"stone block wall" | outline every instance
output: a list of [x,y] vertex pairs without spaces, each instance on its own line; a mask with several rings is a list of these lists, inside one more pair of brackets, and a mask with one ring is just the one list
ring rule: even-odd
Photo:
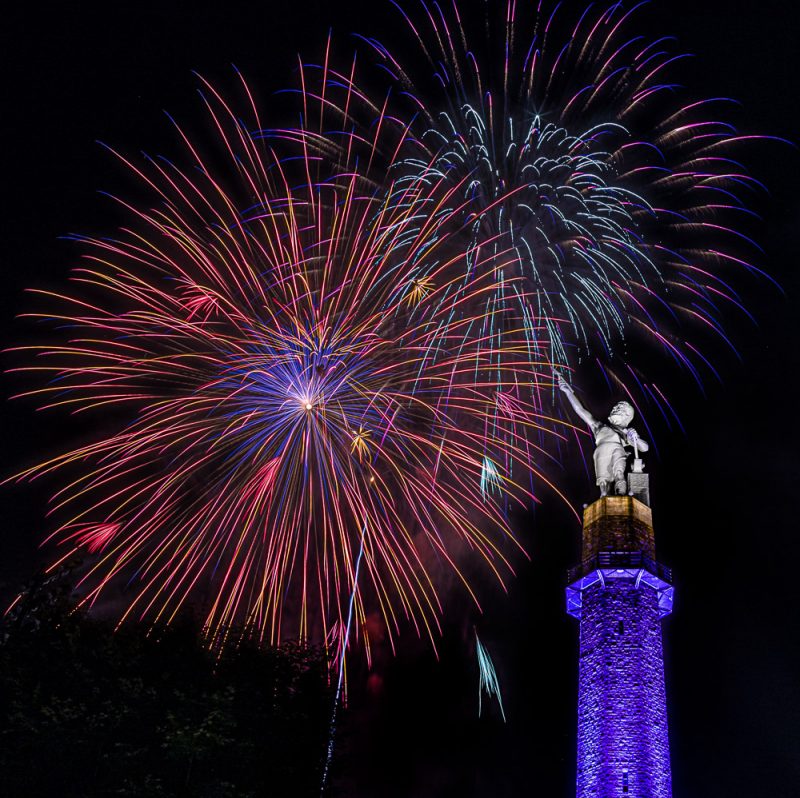
[[671,782],[661,629],[656,591],[631,579],[615,579],[595,584],[584,591],[580,625],[578,728],[578,767],[577,798],[671,798]]
[[582,561],[586,562],[602,551],[616,551],[639,552],[652,560],[656,559],[654,535],[650,508],[633,497],[623,496],[609,496],[596,501],[585,509],[583,523]]

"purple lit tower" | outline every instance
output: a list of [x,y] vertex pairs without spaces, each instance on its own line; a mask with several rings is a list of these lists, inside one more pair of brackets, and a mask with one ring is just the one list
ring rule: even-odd
[[567,612],[580,620],[580,633],[577,762],[577,798],[616,798],[627,795],[637,798],[672,798],[662,643],[661,619],[672,611],[673,590],[669,571],[657,562],[647,479],[642,472],[627,475],[631,495],[603,496],[584,510],[581,565],[571,571],[567,596]]

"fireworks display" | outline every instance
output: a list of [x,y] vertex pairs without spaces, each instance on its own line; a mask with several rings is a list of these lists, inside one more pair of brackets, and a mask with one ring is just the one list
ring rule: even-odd
[[[24,472],[20,477],[61,476],[50,513],[60,521],[50,537],[65,548],[56,564],[84,551],[90,562],[78,588],[89,605],[112,589],[125,595],[125,617],[168,623],[187,603],[202,607],[206,633],[220,644],[235,627],[272,644],[286,638],[324,641],[335,654],[341,687],[351,635],[367,648],[373,618],[393,642],[405,623],[435,644],[442,604],[438,586],[444,572],[479,602],[462,564],[471,557],[500,582],[512,573],[516,550],[508,509],[516,502],[528,507],[543,485],[557,491],[546,465],[556,459],[564,425],[552,417],[553,369],[590,362],[643,413],[643,400],[675,419],[653,369],[625,351],[630,336],[644,338],[699,382],[714,370],[695,333],[701,329],[727,342],[721,319],[728,306],[747,314],[727,274],[757,269],[748,261],[754,246],[737,227],[756,183],[729,153],[744,137],[707,114],[725,101],[684,99],[667,77],[678,59],[667,39],[647,40],[631,31],[635,17],[619,3],[568,20],[566,11],[497,1],[475,9],[453,2],[398,8],[410,34],[407,51],[363,39],[388,88],[386,95],[368,93],[329,40],[322,65],[300,64],[300,125],[290,129],[264,125],[243,81],[249,111],[234,110],[207,82],[202,87],[215,141],[201,145],[178,127],[184,154],[181,159],[121,159],[149,200],[118,201],[129,221],[111,238],[81,238],[85,261],[73,274],[71,290],[39,291],[52,341],[18,349],[45,385],[24,393],[54,407],[102,419],[92,440]],[[501,700],[492,662],[476,637],[481,689]]]
[[[52,512],[67,518],[51,537],[69,547],[61,561],[82,548],[94,558],[79,587],[91,605],[111,584],[125,591],[128,615],[167,623],[186,602],[202,600],[208,634],[221,641],[233,625],[241,625],[272,643],[288,637],[329,641],[341,660],[352,627],[366,633],[368,616],[376,616],[392,637],[405,619],[434,641],[440,605],[433,573],[443,567],[460,576],[459,557],[471,550],[499,580],[511,572],[506,543],[514,546],[502,506],[512,496],[525,497],[525,489],[487,468],[486,450],[503,446],[505,457],[530,467],[530,452],[494,439],[486,424],[501,386],[480,377],[468,385],[461,372],[482,374],[481,357],[463,344],[460,327],[475,323],[467,312],[443,318],[436,300],[459,253],[440,232],[439,193],[421,182],[361,195],[354,170],[320,177],[318,165],[305,160],[302,170],[317,176],[291,188],[279,159],[240,121],[210,87],[208,106],[231,170],[213,170],[185,137],[193,168],[186,171],[171,163],[127,164],[156,197],[153,208],[127,207],[133,222],[114,239],[85,239],[86,264],[73,272],[74,293],[44,293],[57,309],[38,315],[67,330],[67,341],[25,351],[38,357],[29,369],[49,376],[50,384],[33,392],[45,405],[121,419],[113,432],[30,470],[24,476],[78,470],[53,498]],[[518,406],[517,422],[536,426],[534,409]],[[423,290],[414,275],[424,268],[432,283]]]
[[[467,332],[493,349],[498,374],[509,368],[503,335],[523,329],[532,352],[569,367],[593,363],[614,394],[626,394],[646,421],[650,409],[668,424],[680,423],[662,387],[671,362],[700,386],[709,376],[716,377],[712,354],[721,346],[735,351],[722,322],[726,313],[750,317],[735,287],[739,273],[762,274],[752,261],[760,249],[740,228],[755,214],[747,207],[759,185],[732,154],[743,142],[760,137],[741,135],[718,115],[732,102],[724,98],[694,99],[671,76],[687,55],[676,51],[669,36],[650,40],[634,28],[643,4],[594,6],[576,12],[565,4],[521,3],[510,0],[477,4],[417,2],[394,3],[408,36],[394,36],[390,47],[375,39],[363,39],[389,84],[388,95],[399,142],[386,153],[381,168],[402,179],[431,181],[445,190],[460,186],[451,196],[464,204],[452,209],[463,229],[463,246],[475,257],[464,259],[462,278],[441,301],[457,301],[483,267],[492,269],[496,292],[481,296],[480,326]],[[338,103],[342,130],[368,128],[381,103],[352,103],[352,96],[363,96],[350,72],[335,76],[345,98]],[[517,394],[536,404],[539,386],[518,378]],[[502,406],[497,406],[496,425],[504,425]]]

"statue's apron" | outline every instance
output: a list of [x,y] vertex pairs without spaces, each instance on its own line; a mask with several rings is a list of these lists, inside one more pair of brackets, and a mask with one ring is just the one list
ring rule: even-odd
[[626,440],[625,431],[618,427],[601,423],[594,432],[596,447],[594,454],[594,461],[597,485],[603,482],[613,482],[624,477],[627,461],[627,455],[624,448]]

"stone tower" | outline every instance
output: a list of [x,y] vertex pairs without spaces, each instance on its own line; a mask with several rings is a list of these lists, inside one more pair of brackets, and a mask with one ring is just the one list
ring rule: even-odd
[[672,611],[673,591],[670,572],[656,561],[654,534],[648,493],[631,484],[632,496],[604,496],[585,508],[583,519],[582,561],[571,573],[567,590],[567,612],[579,620],[580,632],[577,760],[577,798],[672,798],[661,628],[661,619]]

